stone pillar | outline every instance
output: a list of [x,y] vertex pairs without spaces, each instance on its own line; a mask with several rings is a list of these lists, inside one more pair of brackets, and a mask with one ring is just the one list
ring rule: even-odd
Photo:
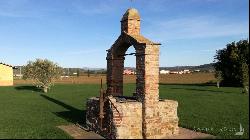
[[159,46],[157,45],[146,45],[145,50],[145,56],[144,60],[145,64],[145,75],[144,73],[145,80],[144,87],[145,87],[143,96],[142,109],[142,115],[143,123],[142,121],[143,129],[143,137],[146,138],[156,138],[156,135],[160,132],[159,127],[158,125],[160,121],[159,118],[159,112],[157,111],[159,99]]
[[[123,77],[124,61],[124,57],[117,58],[107,57],[107,92],[112,95],[115,96],[122,96],[123,94]],[[108,54],[109,56],[109,53]]]
[[136,48],[136,55],[137,53],[136,58],[136,92],[134,96],[135,96],[138,101],[142,102],[144,100],[145,84],[145,57],[144,53],[145,55],[145,51],[144,49],[145,45],[141,44],[137,44],[135,48]]

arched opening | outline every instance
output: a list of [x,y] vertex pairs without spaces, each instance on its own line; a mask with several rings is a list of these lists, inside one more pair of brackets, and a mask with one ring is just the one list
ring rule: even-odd
[[133,96],[134,93],[135,95],[136,89],[136,57],[135,55],[136,51],[133,45],[127,49],[127,50],[124,57],[125,57],[124,62],[123,80],[123,95],[126,96]]
[[[131,96],[135,97],[138,101],[142,101],[143,95],[145,91],[145,58],[145,44],[140,44],[132,38],[127,36],[120,36],[113,46],[108,51],[107,58],[107,92],[112,95],[115,96]],[[132,66],[135,71],[133,76],[129,75],[131,76],[129,77],[134,79],[129,79],[127,80],[123,73],[124,73],[124,61],[125,63],[125,67],[129,64],[128,66]],[[132,83],[125,88],[123,88],[124,84],[125,83]],[[128,58],[129,59],[131,60],[127,62]]]

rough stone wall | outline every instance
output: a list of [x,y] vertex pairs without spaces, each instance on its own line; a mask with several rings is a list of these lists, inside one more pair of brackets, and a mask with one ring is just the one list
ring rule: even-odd
[[106,102],[105,106],[105,110],[106,114],[102,124],[105,129],[101,130],[100,126],[99,111],[99,99],[95,97],[88,99],[87,103],[86,122],[89,128],[99,134],[107,138],[124,139],[128,139],[157,138],[161,138],[167,135],[178,134],[178,123],[177,110],[178,102],[170,100],[165,100],[159,101],[155,109],[154,120],[147,120],[148,123],[152,124],[152,128],[148,129],[147,133],[151,134],[143,138],[142,113],[142,103],[134,101],[132,102],[122,102],[116,101],[116,99],[111,96],[109,98],[113,105],[109,102]]
[[99,98],[93,97],[87,100],[86,121],[86,125],[93,131],[107,138],[110,138],[112,133],[112,132],[109,131],[113,130],[109,127],[113,127],[112,122],[110,122],[111,118],[113,118],[111,113],[109,113],[109,105],[106,105],[105,103],[105,107],[104,109],[106,113],[104,116],[105,116],[105,119],[103,119],[103,124],[102,122],[103,128],[108,128],[106,129],[102,129],[100,126],[100,121],[101,123],[99,116],[99,110],[100,112],[99,103]]
[[179,129],[178,124],[179,119],[177,115],[178,102],[177,101],[169,100],[161,100],[163,101],[159,101],[158,104],[157,112],[159,112],[159,122],[160,122],[158,126],[158,135],[157,133],[156,138],[159,138],[163,136],[177,134],[179,133]]
[[111,97],[112,102],[116,108],[117,109],[113,108],[113,114],[114,118],[113,119],[115,130],[116,130],[115,133],[117,139],[138,139],[142,138],[142,115],[142,104],[139,102],[134,101],[132,102],[123,102],[125,103],[116,102],[116,99],[112,98]]
[[[105,129],[107,130],[101,130],[99,126],[100,122],[99,117],[99,99],[94,97],[95,98],[92,98],[88,99],[87,103],[86,122],[89,128],[99,134],[105,137],[105,138],[126,139],[141,139],[142,137],[142,106],[141,102],[135,102],[137,101],[129,102],[122,102],[124,103],[117,102],[115,98],[109,96],[110,102],[106,102],[105,108],[106,116],[105,114],[105,119],[103,119],[103,127],[107,128]],[[113,105],[111,103],[112,101]]]

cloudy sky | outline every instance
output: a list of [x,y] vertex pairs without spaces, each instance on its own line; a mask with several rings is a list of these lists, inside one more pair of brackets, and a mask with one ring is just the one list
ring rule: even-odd
[[[170,66],[199,65],[213,62],[213,58],[217,49],[224,48],[226,44],[231,42],[249,38],[249,0],[146,0],[107,0],[0,0],[0,62],[7,63],[13,65],[25,65],[28,60],[34,60],[37,58],[46,58],[55,62],[64,67],[85,67],[106,68],[106,52],[117,38],[120,33],[120,21],[122,16],[128,8],[132,7],[138,9],[141,17],[141,34],[155,42],[160,42],[162,45],[160,49],[160,66]],[[135,66],[135,56],[127,56],[125,62],[125,66]],[[129,47],[128,53],[134,52],[133,47]]]

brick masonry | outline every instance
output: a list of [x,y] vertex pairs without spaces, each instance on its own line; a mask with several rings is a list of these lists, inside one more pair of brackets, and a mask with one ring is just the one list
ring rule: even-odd
[[[109,100],[105,102],[104,109],[106,113],[103,120],[102,125],[106,130],[100,130],[99,107],[99,99],[94,97],[89,99],[87,103],[87,123],[90,128],[103,136],[107,138],[160,138],[167,135],[177,134],[179,130],[178,127],[178,121],[177,110],[178,104],[176,101],[166,100],[159,100],[159,49],[160,45],[159,43],[155,43],[147,39],[140,34],[140,17],[138,11],[135,9],[128,9],[121,20],[121,34],[112,46],[108,51],[107,56],[107,95],[111,95],[108,98]],[[123,96],[123,74],[125,54],[128,48],[133,45],[135,47],[136,53],[136,88],[136,92],[134,95],[134,101],[127,101],[119,102],[119,99],[115,96]]]

